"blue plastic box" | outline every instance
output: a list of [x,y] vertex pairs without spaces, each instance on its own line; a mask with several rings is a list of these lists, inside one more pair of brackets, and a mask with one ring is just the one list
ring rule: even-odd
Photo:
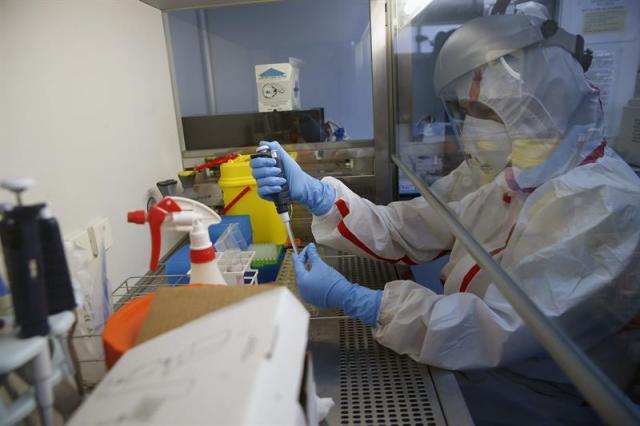
[[167,281],[171,284],[185,284],[189,283],[189,276],[179,277],[172,277],[171,275],[186,275],[190,268],[189,244],[186,244],[178,249],[165,263],[165,273],[169,276]]
[[215,242],[225,230],[229,223],[238,223],[241,231],[248,245],[253,244],[250,216],[248,215],[226,215],[221,217],[221,223],[209,226],[209,234],[212,242]]

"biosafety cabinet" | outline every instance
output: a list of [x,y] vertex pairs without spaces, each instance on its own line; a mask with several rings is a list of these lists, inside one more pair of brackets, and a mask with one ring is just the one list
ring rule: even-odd
[[[163,11],[184,167],[193,167],[208,157],[234,152],[251,153],[259,140],[279,140],[287,150],[295,151],[300,165],[315,177],[336,176],[357,193],[380,204],[423,196],[477,263],[523,319],[543,349],[607,423],[622,424],[638,421],[638,413],[628,397],[638,398],[638,379],[627,371],[622,378],[609,368],[616,362],[593,355],[587,329],[578,337],[571,327],[544,313],[482,242],[484,232],[470,232],[443,198],[443,177],[464,166],[474,157],[461,144],[461,134],[434,88],[437,58],[443,46],[458,27],[482,15],[521,14],[556,23],[570,34],[581,34],[580,51],[591,56],[586,76],[599,91],[603,110],[604,141],[628,159],[636,158],[639,87],[636,83],[640,58],[640,3],[633,0],[522,1],[482,0],[235,0],[142,0]],[[380,346],[372,339],[370,331],[336,313],[314,310],[310,331],[319,395],[335,397],[337,404],[328,419],[329,424],[470,424],[472,420],[452,373],[415,363]],[[376,288],[411,272],[407,268],[326,250],[325,257],[353,281]],[[637,270],[611,295],[607,295],[589,308],[592,318],[609,318],[612,310],[637,309]],[[610,335],[613,344],[626,346],[629,363],[637,361],[638,345],[631,336],[640,333],[636,322],[630,321]],[[294,233],[305,241],[311,241],[309,214],[296,208],[293,215]],[[414,277],[423,274],[437,292],[441,262],[412,269]],[[280,274],[295,289],[292,272]],[[520,77],[518,66],[510,66],[514,78]],[[464,184],[481,186],[482,181],[472,179]],[[541,67],[537,72],[542,75],[550,71]]]

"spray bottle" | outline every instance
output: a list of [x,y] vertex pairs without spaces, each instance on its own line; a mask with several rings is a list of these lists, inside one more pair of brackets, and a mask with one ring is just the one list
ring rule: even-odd
[[215,249],[209,237],[208,229],[210,225],[220,223],[221,219],[215,212],[205,205],[194,200],[181,197],[165,197],[160,202],[149,209],[148,213],[142,210],[128,212],[128,223],[144,224],[148,222],[150,231],[152,247],[150,265],[150,270],[154,271],[158,268],[161,244],[161,229],[176,231],[189,232],[190,238],[191,283],[227,285],[218,267]]

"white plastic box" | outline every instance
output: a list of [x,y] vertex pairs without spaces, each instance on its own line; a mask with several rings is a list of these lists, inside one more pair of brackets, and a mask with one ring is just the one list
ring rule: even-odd
[[[316,425],[318,421],[311,361],[306,355],[309,313],[287,288],[276,288],[256,295],[208,314],[149,340],[131,349],[119,360],[71,419],[68,425],[111,424],[141,425],[152,424],[200,425],[207,424],[232,425],[264,424],[283,425]],[[222,287],[217,291],[234,291],[229,287]]]
[[257,271],[250,268],[255,252],[251,251],[228,250],[220,253],[219,255],[218,266],[228,285],[252,285],[257,284]]
[[287,111],[300,109],[299,62],[292,58],[289,63],[283,63],[256,65],[255,68],[259,112],[282,111]]

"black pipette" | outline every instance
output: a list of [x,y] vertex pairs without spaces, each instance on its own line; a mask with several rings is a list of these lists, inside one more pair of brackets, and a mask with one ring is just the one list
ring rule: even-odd
[[[293,251],[297,254],[298,252],[293,233],[291,227],[290,222],[289,207],[291,202],[290,198],[288,182],[282,186],[282,191],[273,195],[273,201],[279,215],[285,226]],[[273,158],[276,162],[276,166],[281,170],[281,174],[278,176],[286,179],[284,167],[282,160],[276,151],[271,149],[265,145],[257,147],[256,153],[251,155],[251,158],[257,158],[261,157],[268,158]]]
[[40,213],[45,204],[39,204],[28,206],[23,206],[20,194],[34,183],[29,180],[3,181],[0,186],[15,193],[18,205],[3,212],[0,222],[0,232],[14,309],[16,324],[20,326],[20,337],[26,338],[38,335],[47,335],[49,331],[48,316],[48,309],[44,277],[44,270],[40,239]]

